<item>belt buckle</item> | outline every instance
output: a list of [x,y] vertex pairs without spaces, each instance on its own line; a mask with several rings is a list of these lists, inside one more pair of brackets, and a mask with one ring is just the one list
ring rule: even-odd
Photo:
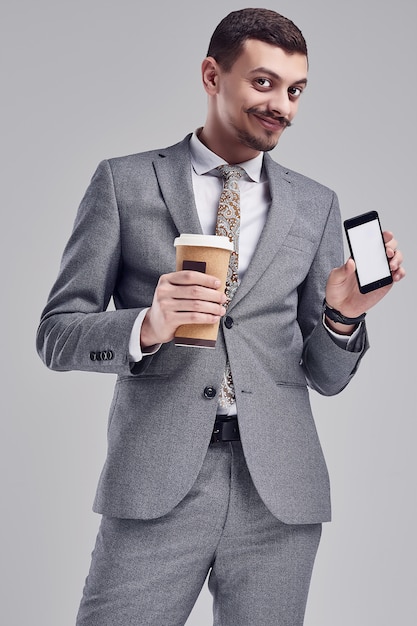
[[222,419],[216,420],[212,434],[211,439],[211,443],[217,443],[231,441],[236,441],[240,440],[240,435],[236,416],[226,417],[226,416]]
[[212,433],[211,439],[211,443],[217,443],[222,442],[223,424],[223,422],[216,422]]

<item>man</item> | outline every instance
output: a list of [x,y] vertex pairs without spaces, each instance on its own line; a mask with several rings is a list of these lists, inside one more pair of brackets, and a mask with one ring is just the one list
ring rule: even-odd
[[[348,384],[368,346],[364,314],[390,290],[390,286],[365,295],[358,291],[353,260],[344,263],[340,218],[336,195],[331,190],[275,163],[268,154],[293,119],[307,81],[307,48],[301,32],[290,20],[266,9],[246,9],[229,14],[216,28],[202,66],[202,81],[209,99],[205,125],[173,147],[101,162],[81,205],[38,331],[38,351],[47,365],[56,370],[76,369],[118,374],[108,427],[108,455],[99,483],[94,507],[103,517],[77,620],[77,626],[179,626],[185,623],[208,573],[216,626],[300,626],[303,622],[307,595],[322,524],[330,518],[328,475],[311,413],[307,385],[325,395],[337,394]],[[220,165],[239,165],[238,193],[240,197],[239,285],[231,299],[220,291],[217,277],[190,270],[175,272],[174,239],[181,233],[214,234],[223,181]],[[174,331],[182,324],[218,323],[221,328],[215,350],[174,346]],[[392,233],[383,233],[394,283],[403,278],[402,257]],[[105,310],[112,296],[117,311]],[[229,373],[229,388],[224,383],[225,371]]]

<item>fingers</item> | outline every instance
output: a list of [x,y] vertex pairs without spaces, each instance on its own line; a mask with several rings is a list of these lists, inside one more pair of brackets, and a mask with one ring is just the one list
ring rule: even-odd
[[182,270],[160,276],[162,279],[172,284],[179,285],[199,285],[214,289],[218,289],[220,286],[220,280],[216,277],[204,273],[191,270]]
[[391,240],[393,240],[393,233],[390,231],[383,231],[383,237],[384,241],[386,244]]
[[[162,276],[158,284],[158,288],[162,296],[172,301],[169,305],[172,310],[184,311],[191,310],[199,310],[204,311],[205,304],[210,305],[210,303],[222,306],[227,300],[224,292],[219,291],[221,284],[220,280],[213,276],[193,271],[180,271]],[[220,314],[217,306],[216,313]]]
[[184,324],[212,324],[217,322],[225,313],[224,305],[227,300],[224,292],[220,290],[221,284],[220,280],[213,276],[194,271],[186,270],[163,275],[160,278],[154,294],[153,302],[145,317],[141,331],[141,346],[146,346],[168,342],[172,339],[177,328]]
[[388,259],[392,259],[394,256],[396,252],[398,243],[395,239],[391,239],[390,241],[385,244],[386,252]]
[[402,266],[403,256],[400,250],[396,250],[392,258],[390,258],[389,263],[390,268],[392,277],[395,282],[397,282],[404,278],[406,274],[405,270]]
[[403,261],[403,256],[402,252],[398,249],[394,250],[390,250],[389,256],[387,251],[387,255],[389,259],[389,264],[392,271],[394,271],[398,269],[402,263]]
[[405,271],[402,266],[403,260],[403,256],[402,252],[398,248],[398,242],[395,238],[392,232],[388,231],[384,231],[383,236],[386,248],[386,252],[392,276],[394,281],[397,282],[402,279],[405,275]]
[[383,234],[383,239],[384,239],[387,256],[389,259],[393,258],[397,249],[398,243],[396,239],[394,237],[392,232],[388,231],[384,231]]

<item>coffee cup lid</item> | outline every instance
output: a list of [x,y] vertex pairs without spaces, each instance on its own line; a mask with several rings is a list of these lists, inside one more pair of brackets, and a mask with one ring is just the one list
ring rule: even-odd
[[227,236],[213,235],[191,234],[185,233],[187,234],[182,234],[174,240],[174,246],[182,245],[189,246],[201,246],[217,248],[233,251],[233,244]]

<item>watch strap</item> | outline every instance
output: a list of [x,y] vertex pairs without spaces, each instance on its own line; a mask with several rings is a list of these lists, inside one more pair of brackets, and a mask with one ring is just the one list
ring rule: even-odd
[[336,323],[340,323],[346,325],[355,325],[361,323],[366,318],[366,312],[357,317],[351,318],[344,315],[339,311],[330,306],[324,299],[324,314],[331,320]]

